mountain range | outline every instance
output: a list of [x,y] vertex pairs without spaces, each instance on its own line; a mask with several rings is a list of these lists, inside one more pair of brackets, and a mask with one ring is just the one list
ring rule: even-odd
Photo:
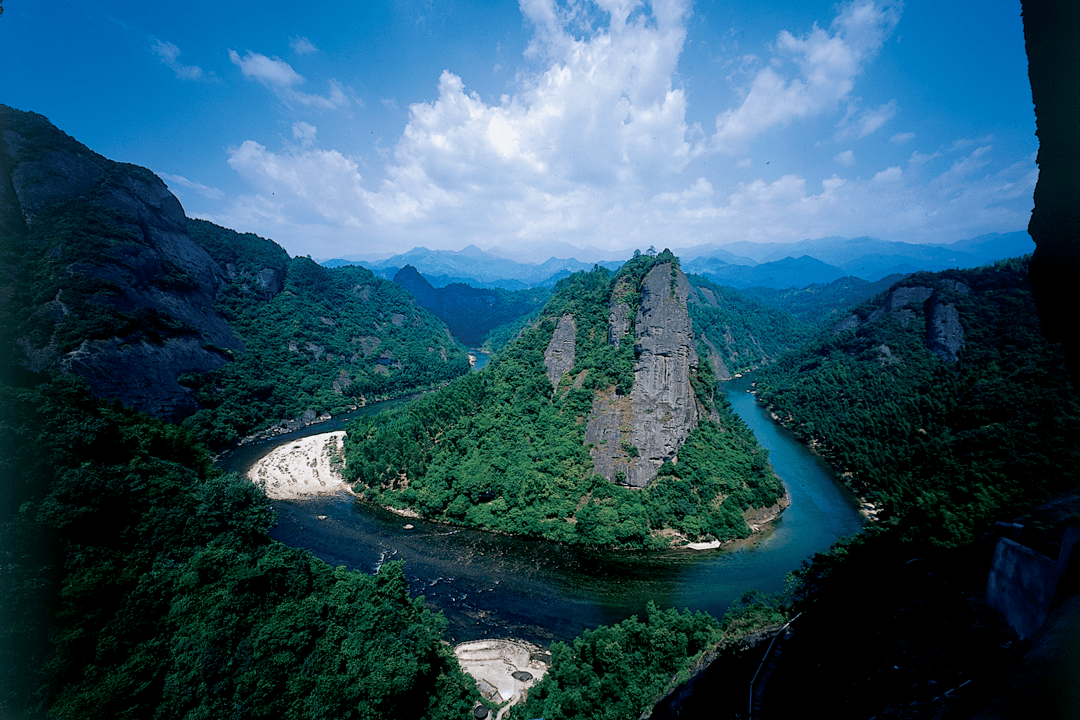
[[[1034,243],[1025,231],[982,235],[948,244],[921,244],[881,240],[873,237],[809,239],[793,243],[755,243],[743,241],[721,245],[710,244],[678,249],[686,272],[705,276],[716,283],[738,288],[757,287],[780,289],[828,283],[849,275],[873,282],[891,275],[979,266],[1034,251]],[[431,285],[437,288],[453,283],[464,283],[476,287],[519,289],[538,286],[549,287],[575,271],[590,270],[596,264],[614,270],[621,266],[621,259],[592,247],[577,249],[564,245],[550,250],[569,254],[576,251],[593,262],[552,257],[542,262],[530,262],[528,253],[521,254],[517,260],[506,257],[511,254],[502,246],[485,251],[472,244],[459,251],[431,250],[421,247],[384,259],[365,259],[360,256],[322,261],[327,268],[353,264],[365,266],[378,276],[391,279],[407,264],[417,269]]]

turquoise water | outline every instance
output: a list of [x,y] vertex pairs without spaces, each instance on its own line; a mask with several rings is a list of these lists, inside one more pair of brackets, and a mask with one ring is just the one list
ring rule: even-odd
[[[414,592],[447,616],[449,637],[454,642],[485,637],[518,637],[543,644],[569,639],[588,628],[643,613],[647,603],[706,611],[720,617],[731,603],[749,590],[777,591],[783,589],[786,574],[815,552],[827,549],[837,538],[858,532],[863,524],[852,495],[836,481],[831,468],[774,422],[747,391],[749,377],[728,384],[730,403],[770,453],[772,465],[788,487],[793,502],[770,531],[748,547],[699,552],[689,551],[638,552],[592,550],[405,519],[375,508],[357,505],[348,497],[274,503],[280,518],[272,536],[292,546],[307,549],[330,564],[374,572],[386,561],[401,560]],[[243,470],[276,445],[303,435],[339,429],[337,420],[234,453],[220,464],[226,469]],[[374,412],[385,406],[372,406],[359,412]]]

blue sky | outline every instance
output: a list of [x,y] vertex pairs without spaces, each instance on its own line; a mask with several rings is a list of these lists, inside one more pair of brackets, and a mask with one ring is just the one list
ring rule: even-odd
[[60,2],[5,0],[0,30],[0,103],[43,114],[63,130],[106,157],[149,167],[166,181],[190,215],[275,239],[291,252],[320,258],[389,253],[419,246],[455,250],[471,244],[523,257],[573,254],[567,245],[617,251],[635,248],[867,235],[912,242],[942,242],[1025,229],[1032,205],[1037,145],[1018,0],[882,0],[758,2],[743,0],[601,0],[324,2],[308,7],[276,2]]

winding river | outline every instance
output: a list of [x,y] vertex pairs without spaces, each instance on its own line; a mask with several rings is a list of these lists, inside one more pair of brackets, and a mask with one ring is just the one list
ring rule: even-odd
[[[720,618],[729,605],[750,590],[777,591],[783,589],[786,573],[799,567],[804,559],[829,547],[837,538],[860,531],[863,522],[853,497],[835,478],[830,467],[771,419],[747,391],[751,379],[745,376],[726,385],[732,406],[769,452],[771,463],[790,491],[792,503],[771,530],[746,546],[702,552],[687,551],[639,552],[594,550],[404,519],[388,512],[355,504],[350,496],[274,502],[280,518],[271,536],[291,546],[307,549],[330,564],[374,572],[385,562],[402,560],[414,594],[423,595],[428,606],[444,612],[448,622],[448,639],[455,642],[492,637],[517,637],[543,645],[577,636],[585,629],[643,614],[648,603],[706,611]],[[219,463],[223,469],[243,472],[273,448],[302,436],[342,429],[349,417],[376,412],[407,399],[373,405],[339,418],[233,451]]]

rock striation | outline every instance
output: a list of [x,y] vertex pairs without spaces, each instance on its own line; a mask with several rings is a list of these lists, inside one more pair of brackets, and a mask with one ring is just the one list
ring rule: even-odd
[[697,370],[698,360],[687,304],[690,286],[685,274],[671,263],[655,265],[642,282],[641,301],[635,320],[635,352],[634,383],[630,398],[634,420],[631,426],[630,442],[640,455],[630,465],[627,482],[633,487],[644,487],[652,480],[663,461],[676,459],[678,450],[692,430],[697,427],[700,414],[691,379]]
[[[678,451],[703,414],[691,383],[699,365],[694,336],[687,306],[690,284],[684,273],[674,263],[661,263],[654,266],[641,282],[639,304],[633,322],[636,361],[633,370],[633,386],[628,396],[620,396],[613,387],[597,391],[586,427],[585,442],[590,448],[596,472],[611,480],[635,487],[645,487],[656,477],[658,468],[666,461],[677,462]],[[608,337],[610,343],[627,334],[623,329],[630,307],[624,300],[626,288],[617,286],[612,295]]]
[[566,314],[562,316],[557,324],[551,340],[544,354],[544,360],[547,371],[547,375],[553,386],[553,392],[557,390],[563,375],[573,369],[575,361],[576,341],[576,325],[573,315]]

